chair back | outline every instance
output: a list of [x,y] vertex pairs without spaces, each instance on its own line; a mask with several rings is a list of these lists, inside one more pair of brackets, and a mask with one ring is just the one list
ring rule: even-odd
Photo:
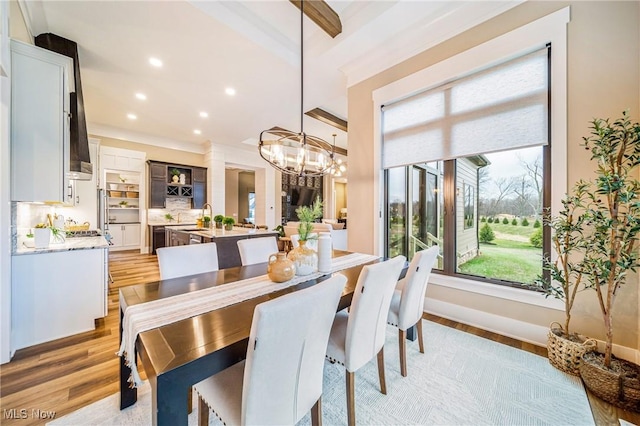
[[[311,233],[310,232],[309,237],[315,237],[312,239],[307,240],[306,245],[307,247],[317,251],[318,238],[318,234],[316,233]],[[295,234],[290,237],[292,245],[293,248],[297,248],[300,244],[299,243],[300,236],[299,234]]]
[[216,243],[198,244],[157,248],[157,255],[161,279],[167,279],[179,277],[218,270],[218,262],[217,247]]
[[270,255],[279,252],[277,241],[275,237],[260,237],[258,238],[251,238],[238,240],[237,244],[239,251],[242,265],[250,265],[258,263],[267,263]]
[[424,302],[429,276],[439,251],[439,246],[433,246],[426,250],[420,251],[415,254],[409,266],[402,289],[398,314],[398,328],[405,330],[414,325],[422,317],[424,309]]
[[378,354],[384,344],[385,338],[386,322],[394,289],[406,260],[404,256],[400,255],[386,261],[371,265],[364,266],[358,278],[352,301],[348,319],[345,344],[345,366],[348,371],[354,372]]
[[324,362],[329,335],[340,297],[347,280],[345,276],[337,274],[331,278],[306,289],[291,293],[257,305],[255,309],[249,338],[243,382],[242,409],[241,424],[294,424],[307,414],[322,394]]

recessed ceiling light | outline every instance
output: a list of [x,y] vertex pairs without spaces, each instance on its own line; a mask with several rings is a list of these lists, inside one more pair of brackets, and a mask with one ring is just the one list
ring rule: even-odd
[[154,57],[150,57],[152,58],[149,58],[149,62],[152,66],[157,67],[161,67],[163,66],[163,62],[159,59]]
[[236,90],[234,88],[230,87],[229,87],[225,89],[225,93],[230,96],[234,96],[236,94]]
[[203,111],[199,113],[200,117],[204,118],[208,118],[208,113]]
[[130,113],[128,115],[127,113],[127,118],[129,118],[131,120],[136,120],[137,118],[138,117],[134,114]]
[[193,132],[194,134],[199,135],[201,134],[201,130],[197,129],[196,128]]
[[140,100],[146,100],[147,98],[148,97],[144,94],[139,92],[135,94],[135,97]]

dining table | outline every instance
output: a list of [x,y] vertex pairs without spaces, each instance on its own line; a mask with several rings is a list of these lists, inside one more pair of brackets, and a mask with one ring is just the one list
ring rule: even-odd
[[[139,333],[135,342],[135,349],[138,356],[133,357],[136,363],[139,358],[151,388],[152,410],[152,424],[157,425],[187,425],[189,407],[188,396],[193,385],[245,359],[254,309],[258,304],[314,285],[329,278],[333,274],[326,274],[297,283],[285,288]],[[267,262],[252,265],[236,267],[120,288],[120,337],[122,341],[124,311],[131,306],[233,283],[267,274]],[[348,278],[339,302],[338,311],[350,306],[357,280],[364,265],[379,262],[379,257],[367,262],[338,271]],[[120,409],[136,404],[138,390],[130,384],[131,369],[121,356],[120,373]],[[334,258],[350,254],[343,251],[333,250]]]

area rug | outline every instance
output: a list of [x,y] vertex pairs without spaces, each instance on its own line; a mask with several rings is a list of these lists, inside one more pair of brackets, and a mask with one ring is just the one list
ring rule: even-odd
[[[586,394],[579,378],[565,374],[551,366],[546,358],[424,320],[425,354],[419,354],[417,342],[407,342],[408,377],[401,377],[399,369],[397,334],[396,328],[388,327],[385,348],[387,395],[380,394],[376,361],[371,362],[356,373],[356,418],[358,424],[397,425],[594,425]],[[47,424],[50,425],[151,425],[150,387],[146,381],[139,391],[138,401],[133,407],[120,411],[118,407],[119,396],[115,394]],[[322,401],[323,421],[326,425],[346,425],[346,404],[344,371],[342,367],[326,363]],[[193,402],[194,411],[189,417],[189,425],[197,425],[197,403]],[[311,425],[310,417],[306,416],[299,425]],[[220,425],[213,414],[210,418],[210,425]]]

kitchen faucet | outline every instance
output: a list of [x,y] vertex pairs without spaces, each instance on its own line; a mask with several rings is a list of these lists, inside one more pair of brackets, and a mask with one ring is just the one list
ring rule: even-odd
[[208,205],[209,209],[209,216],[211,220],[207,223],[209,223],[209,227],[211,226],[212,214],[212,208],[211,204],[207,203],[205,203],[202,208],[202,218],[206,217],[205,216],[205,210]]

